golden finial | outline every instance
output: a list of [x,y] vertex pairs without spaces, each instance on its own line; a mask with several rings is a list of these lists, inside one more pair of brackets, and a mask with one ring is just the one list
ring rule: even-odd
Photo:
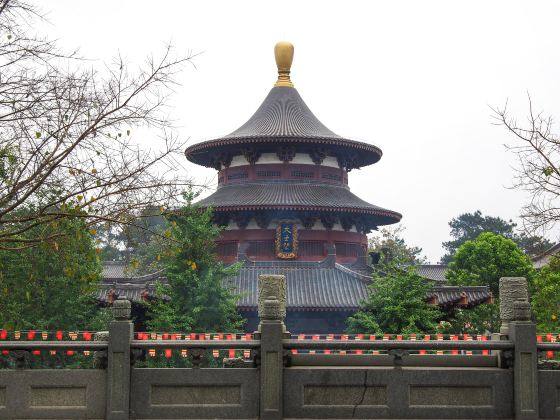
[[291,43],[284,41],[279,41],[275,46],[274,50],[275,54],[275,58],[278,70],[278,79],[274,86],[277,87],[294,87],[290,79],[290,71],[293,59],[294,51],[294,47]]

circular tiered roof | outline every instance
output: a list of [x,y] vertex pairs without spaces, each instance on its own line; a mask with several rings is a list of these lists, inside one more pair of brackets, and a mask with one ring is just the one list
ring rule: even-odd
[[363,214],[374,220],[376,226],[397,223],[403,217],[399,213],[370,204],[355,195],[346,187],[314,183],[292,182],[273,183],[269,182],[250,182],[252,183],[231,184],[220,187],[215,193],[197,203],[203,207],[211,207],[218,212],[223,212],[279,209],[284,210],[347,213],[354,214]]
[[[399,213],[370,204],[354,195],[344,183],[342,172],[376,163],[382,156],[381,150],[376,146],[342,137],[328,129],[311,111],[294,87],[290,79],[290,68],[293,56],[293,46],[288,43],[278,43],[275,52],[279,75],[278,80],[261,105],[250,119],[238,129],[223,137],[190,146],[185,152],[188,160],[194,163],[219,169],[223,180],[215,193],[197,203],[203,207],[212,207],[218,216],[230,217],[234,214],[271,213],[278,211],[304,217],[325,218],[324,226],[332,226],[330,219],[337,218],[345,221],[345,228],[351,226],[350,220],[366,232],[379,226],[398,222],[403,217]],[[292,172],[282,165],[291,162],[296,153],[310,155],[309,162],[296,164],[302,166],[322,165],[326,156],[337,158],[338,168],[330,160],[331,171],[340,171],[336,174],[301,170],[294,164]],[[256,178],[268,176],[263,168],[264,175],[258,175],[253,166],[259,166],[259,157],[268,152],[275,152],[279,162],[271,162],[269,155],[261,164],[270,166],[268,170],[279,178],[266,180]],[[340,177],[340,186],[326,181],[329,175]],[[242,155],[246,159],[246,163],[237,159],[235,166],[231,165],[233,157]],[[234,178],[243,166],[251,166],[242,170],[244,177]],[[306,180],[293,180],[292,177],[304,177],[298,171],[305,175]]]
[[334,133],[318,120],[305,103],[295,88],[291,87],[274,87],[270,92],[253,116],[237,130],[225,136],[193,145],[188,148],[185,153],[188,160],[194,163],[209,167],[213,167],[214,156],[225,153],[239,154],[240,149],[250,146],[261,152],[275,151],[282,146],[296,146],[298,150],[305,151],[319,147],[323,149],[331,156],[343,157],[353,162],[354,167],[366,166],[377,162],[382,156],[381,150],[373,145],[344,138]]

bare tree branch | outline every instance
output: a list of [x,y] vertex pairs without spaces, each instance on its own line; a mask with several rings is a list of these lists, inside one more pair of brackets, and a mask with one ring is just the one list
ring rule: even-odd
[[496,125],[503,126],[514,135],[517,141],[512,145],[506,145],[506,148],[516,155],[517,163],[513,187],[527,191],[530,196],[530,200],[522,209],[521,216],[525,229],[530,232],[547,230],[560,221],[560,137],[556,134],[556,127],[553,118],[534,111],[530,95],[528,99],[529,107],[526,125],[521,125],[508,113],[507,104],[501,108],[492,108]]
[[61,218],[82,218],[91,226],[97,223],[128,224],[146,207],[172,207],[180,203],[182,191],[193,185],[181,163],[185,144],[174,135],[172,123],[166,113],[167,100],[177,85],[177,76],[183,64],[191,62],[193,56],[175,57],[171,46],[166,47],[159,58],[149,57],[143,67],[131,69],[119,55],[102,73],[66,62],[74,60],[75,53],[63,54],[54,42],[33,35],[29,19],[40,15],[33,6],[18,0],[3,0],[0,6],[0,249],[21,249],[57,239],[57,235],[43,235],[41,227],[51,225]]

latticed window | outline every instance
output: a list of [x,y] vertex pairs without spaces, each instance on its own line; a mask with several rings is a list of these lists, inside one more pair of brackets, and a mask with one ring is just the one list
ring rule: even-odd
[[270,170],[260,170],[256,172],[257,177],[280,177],[281,175],[280,171]]
[[248,257],[262,257],[273,256],[275,253],[275,246],[274,241],[250,241],[246,253]]
[[305,171],[295,170],[291,172],[291,176],[293,177],[300,178],[314,178],[314,172],[310,171]]
[[248,173],[246,172],[236,172],[238,173],[233,173],[228,175],[228,180],[244,179],[248,178]]
[[237,255],[237,251],[238,245],[237,241],[232,241],[228,242],[222,242],[217,244],[217,246],[216,250],[218,255],[221,256],[235,256]]
[[341,181],[342,179],[342,177],[338,174],[331,173],[327,172],[325,172],[320,176],[324,179],[330,180]]
[[336,251],[336,255],[340,256],[349,257],[355,257],[359,256],[359,252],[361,247],[359,244],[342,242],[337,242],[335,243]]
[[298,255],[303,256],[324,256],[324,242],[320,241],[300,241],[298,249]]

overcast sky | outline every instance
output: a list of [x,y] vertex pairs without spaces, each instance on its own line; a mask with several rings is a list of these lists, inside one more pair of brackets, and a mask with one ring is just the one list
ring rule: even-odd
[[[448,239],[450,218],[479,209],[485,214],[516,219],[526,198],[525,193],[506,188],[512,184],[514,158],[503,146],[515,142],[504,128],[493,125],[491,107],[503,106],[508,99],[510,111],[522,120],[527,113],[527,91],[531,94],[534,107],[551,115],[559,114],[560,82],[560,2],[554,1],[340,1],[185,1],[51,0],[37,2],[49,16],[48,32],[67,48],[79,47],[82,56],[108,61],[119,52],[130,62],[140,61],[145,55],[161,53],[164,43],[171,41],[179,53],[200,53],[195,60],[196,68],[185,66],[174,101],[173,117],[178,120],[180,136],[188,137],[192,143],[227,134],[242,125],[256,110],[277,78],[272,47],[283,38],[296,45],[291,79],[311,110],[325,125],[338,134],[377,145],[385,153],[378,164],[350,172],[350,190],[368,202],[401,212],[407,242],[422,247],[429,260],[436,263],[442,254],[441,242]],[[197,181],[215,180],[214,171],[188,164],[187,168]]]

